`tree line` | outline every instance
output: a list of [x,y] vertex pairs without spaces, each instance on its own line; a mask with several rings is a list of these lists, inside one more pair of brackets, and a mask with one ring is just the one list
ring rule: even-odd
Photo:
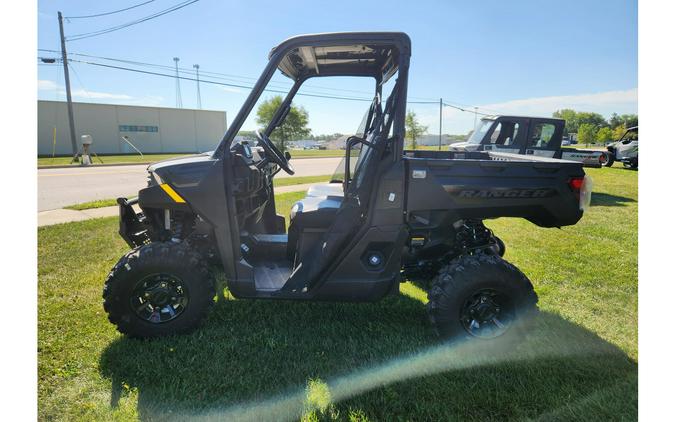
[[[586,144],[603,143],[619,139],[629,127],[638,126],[638,116],[634,114],[620,114],[614,113],[607,119],[599,113],[578,111],[571,109],[563,109],[553,112],[553,117],[566,120],[563,136],[568,136],[572,133],[576,133],[578,142]],[[272,139],[283,152],[286,148],[286,142],[302,139],[327,140],[335,139],[343,135],[339,133],[320,135],[313,135],[308,125],[309,121],[308,112],[301,106],[291,105],[289,112],[281,125],[273,132]],[[274,96],[262,102],[259,107],[256,114],[256,123],[264,128],[271,122],[274,114],[281,104],[283,100],[281,96]],[[406,116],[406,139],[412,144],[413,150],[416,146],[417,140],[427,132],[428,128],[420,123],[414,111],[409,110]],[[241,131],[240,135],[253,138],[255,134]]]
[[635,114],[621,114],[613,113],[608,120],[599,113],[587,112],[581,112],[570,109],[562,109],[554,112],[552,117],[564,119],[566,122],[563,136],[567,136],[571,133],[576,133],[578,142],[586,144],[601,143],[617,140],[625,133],[626,129],[638,125],[638,116]]

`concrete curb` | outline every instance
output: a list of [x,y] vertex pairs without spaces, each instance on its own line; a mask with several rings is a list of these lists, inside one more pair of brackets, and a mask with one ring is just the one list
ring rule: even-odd
[[109,207],[105,207],[79,211],[78,210],[60,209],[38,212],[38,227],[88,220],[88,219],[105,217],[117,215],[119,211],[119,206],[111,206]]
[[81,169],[103,167],[112,167],[125,166],[148,165],[155,162],[140,162],[138,163],[120,163],[114,164],[116,163],[106,164],[93,164],[89,166],[73,165],[58,165],[38,166],[37,168],[38,170],[43,169],[60,169],[64,168]]

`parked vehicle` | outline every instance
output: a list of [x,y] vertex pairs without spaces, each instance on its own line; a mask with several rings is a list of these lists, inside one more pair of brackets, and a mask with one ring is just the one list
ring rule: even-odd
[[449,150],[456,151],[495,151],[562,159],[580,162],[587,167],[601,167],[607,160],[607,153],[602,151],[594,151],[569,148],[562,148],[562,135],[565,123],[564,119],[515,116],[486,116],[481,119],[477,127],[465,142],[452,144]]
[[616,161],[621,161],[626,168],[638,169],[638,125],[627,129],[626,131],[618,141],[611,143],[607,146],[608,155],[608,159],[605,165],[609,167]]
[[[164,161],[149,166],[149,183],[135,199],[120,198],[120,234],[133,250],[124,255],[109,273],[103,293],[105,310],[120,332],[137,338],[184,333],[198,326],[213,304],[216,288],[208,262],[221,267],[230,293],[237,298],[287,300],[374,301],[398,292],[400,283],[410,279],[428,286],[430,322],[443,338],[493,338],[518,331],[522,322],[536,310],[537,296],[525,274],[503,259],[505,245],[482,221],[504,216],[524,218],[541,227],[558,227],[577,223],[590,202],[590,182],[579,163],[536,156],[516,157],[496,152],[404,151],[406,103],[411,45],[407,34],[392,32],[311,34],[288,39],[272,50],[266,67],[215,152]],[[273,179],[280,170],[293,175],[290,153],[282,154],[269,138],[281,124],[300,86],[308,79],[335,76],[370,77],[374,81],[373,99],[356,134],[348,139],[339,182],[313,187],[305,198],[291,206],[289,230],[275,205]],[[267,127],[256,134],[260,148],[232,142],[277,68],[295,83]],[[143,212],[137,213],[131,206],[138,205]],[[391,92],[383,101],[382,92]]]

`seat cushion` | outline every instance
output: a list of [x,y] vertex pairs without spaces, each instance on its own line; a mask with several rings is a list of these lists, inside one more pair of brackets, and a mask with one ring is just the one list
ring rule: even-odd
[[[343,197],[311,196],[307,196],[293,205],[290,214],[290,221],[288,231],[288,242],[287,249],[288,259],[295,261],[296,252],[298,252],[299,240],[302,233],[308,229],[321,232],[328,229],[333,222],[342,202]],[[307,247],[312,242],[307,237],[305,244]]]
[[341,198],[314,196],[308,196],[303,199],[295,203],[291,209],[290,221],[290,225],[300,226],[300,229],[309,227],[316,228],[326,228],[331,224],[341,204]]
[[307,192],[307,196],[312,197],[324,197],[334,199],[342,198],[344,196],[343,187],[342,183],[329,183],[327,184],[320,184],[314,185],[309,188]]

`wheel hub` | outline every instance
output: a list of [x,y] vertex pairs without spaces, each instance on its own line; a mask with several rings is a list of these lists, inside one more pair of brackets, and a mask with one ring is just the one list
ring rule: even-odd
[[142,279],[138,282],[131,296],[130,302],[132,308],[138,317],[152,323],[160,323],[167,322],[176,318],[184,311],[188,303],[189,299],[188,293],[181,280],[175,276],[167,274],[153,274]]
[[509,299],[505,296],[491,289],[482,289],[469,296],[466,300],[460,312],[460,320],[465,330],[472,336],[482,338],[495,338],[505,333],[509,328],[513,319],[513,310]]

